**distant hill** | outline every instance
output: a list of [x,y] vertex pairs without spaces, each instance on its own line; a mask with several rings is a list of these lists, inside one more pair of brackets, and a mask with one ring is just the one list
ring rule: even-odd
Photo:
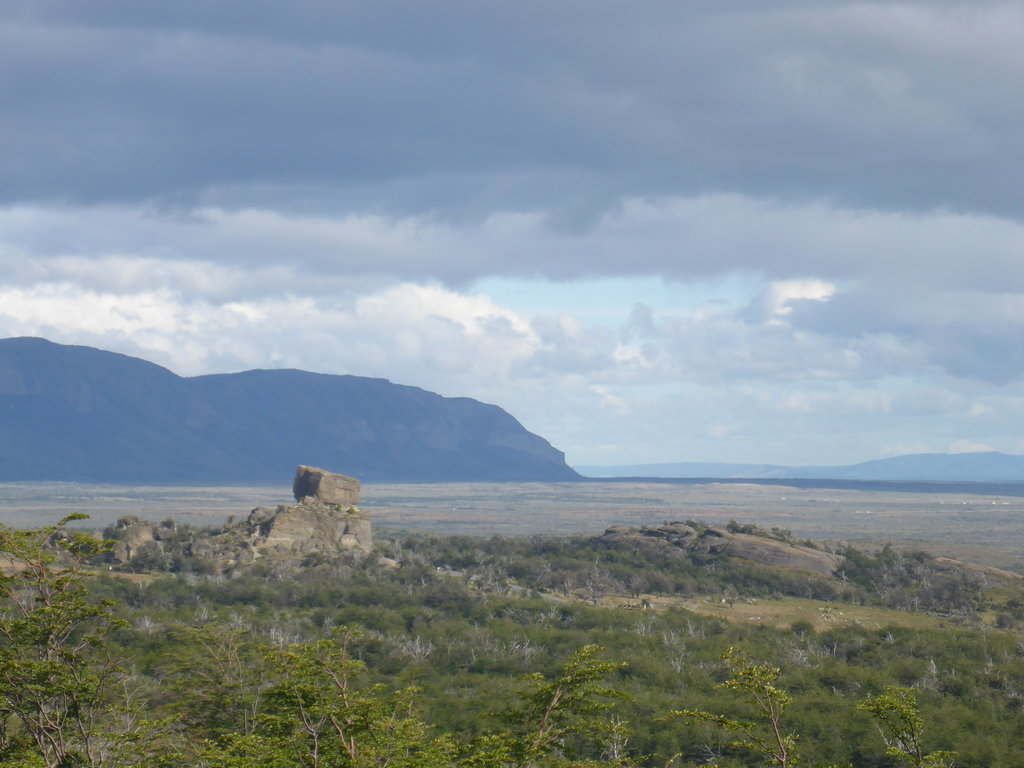
[[731,463],[680,462],[674,463],[639,464],[625,465],[582,465],[574,467],[582,476],[594,478],[635,477],[678,478],[685,477],[710,478],[754,477],[763,478],[781,476],[772,473],[788,469],[780,466]]
[[780,465],[709,463],[694,462],[608,466],[579,466],[575,469],[587,478],[627,477],[746,479],[833,479],[873,481],[962,482],[1024,482],[1024,456],[990,452],[949,454],[937,453],[907,455],[842,466],[784,466]]
[[215,483],[289,483],[298,464],[315,465],[373,482],[542,481],[577,479],[577,474],[565,464],[564,455],[540,437],[527,431],[503,409],[467,398],[447,398],[415,387],[393,384],[387,380],[289,370],[263,370],[185,378],[147,361],[89,347],[60,345],[38,338],[0,339],[0,481],[51,480],[93,482],[192,484]]

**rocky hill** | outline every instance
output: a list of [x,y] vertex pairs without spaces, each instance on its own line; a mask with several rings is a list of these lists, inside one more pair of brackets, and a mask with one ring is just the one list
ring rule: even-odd
[[298,504],[254,509],[242,520],[231,519],[220,529],[178,528],[170,518],[158,524],[132,516],[121,517],[116,525],[104,532],[104,537],[116,542],[110,556],[112,564],[129,566],[141,570],[190,570],[208,573],[224,573],[261,561],[305,562],[311,557],[332,558],[347,550],[369,553],[373,548],[371,521],[358,507],[360,484],[358,480],[313,467],[298,466],[292,489]]
[[602,537],[606,542],[619,544],[628,543],[679,548],[692,552],[721,555],[765,566],[809,572],[827,576],[832,574],[841,560],[838,556],[818,549],[779,539],[730,531],[725,528],[709,527],[699,531],[686,523],[674,522],[663,526],[634,528],[626,526],[614,526],[606,530]]
[[289,370],[261,370],[186,378],[146,361],[88,347],[59,345],[39,338],[0,339],[0,481],[51,480],[93,482],[188,484],[268,483],[292,470],[301,461],[341,468],[366,480],[380,482],[543,481],[577,479],[576,473],[565,464],[564,455],[498,407],[466,398],[450,398],[380,379]]

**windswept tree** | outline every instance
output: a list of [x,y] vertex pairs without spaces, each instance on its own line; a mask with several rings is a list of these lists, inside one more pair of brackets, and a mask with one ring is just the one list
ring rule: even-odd
[[917,703],[912,690],[903,687],[887,686],[880,695],[861,701],[857,708],[872,714],[876,719],[879,731],[886,745],[889,756],[912,768],[952,768],[957,752],[940,750],[929,752],[925,750],[923,739],[924,723],[919,713]]
[[726,747],[749,751],[762,757],[764,764],[787,768],[799,765],[800,759],[797,748],[797,737],[785,728],[782,721],[785,712],[791,702],[790,696],[775,684],[781,673],[779,668],[757,662],[730,647],[724,656],[724,660],[730,671],[730,676],[720,687],[734,692],[738,698],[753,706],[753,716],[749,719],[740,719],[698,710],[681,710],[670,712],[668,717],[680,717],[692,722],[708,722],[734,737],[725,743]]

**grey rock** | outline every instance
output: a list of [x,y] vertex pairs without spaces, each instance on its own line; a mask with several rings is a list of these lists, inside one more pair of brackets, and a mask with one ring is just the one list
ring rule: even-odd
[[792,543],[777,541],[747,534],[728,534],[724,537],[716,536],[702,536],[701,542],[714,542],[707,551],[723,553],[731,557],[767,566],[806,571],[826,575],[833,574],[841,559],[834,555],[812,548]]
[[766,566],[807,571],[824,575],[832,574],[840,561],[837,556],[812,548],[785,541],[745,534],[735,534],[724,528],[715,527],[706,529],[698,535],[693,528],[683,523],[675,522],[663,526],[636,528],[625,526],[615,526],[608,528],[601,538],[605,541],[627,543],[637,546],[649,545],[707,554],[718,554]]
[[343,475],[332,473],[322,469],[306,466],[298,466],[293,484],[293,493],[296,500],[302,502],[306,497],[318,500],[323,503],[347,507],[359,504],[360,484],[357,479]]
[[161,547],[172,542],[181,553],[206,561],[204,567],[219,573],[264,559],[296,562],[315,552],[328,557],[350,550],[371,552],[373,548],[371,520],[354,505],[359,499],[359,480],[312,467],[300,466],[295,477],[294,492],[299,501],[296,505],[281,505],[275,508],[257,507],[239,521],[233,515],[218,532],[192,534],[186,546],[176,539],[179,535],[171,518],[157,525],[133,516],[122,517],[110,534],[115,541],[114,560],[121,563],[131,562],[146,545]]
[[297,505],[282,505],[268,515],[265,508],[254,509],[247,519],[239,528],[252,548],[260,555],[271,553],[279,555],[294,556],[317,552],[329,554],[348,549],[358,549],[369,552],[373,547],[370,519],[354,507],[343,509],[338,505],[325,503],[307,496]]
[[144,544],[158,540],[153,523],[134,516],[124,516],[117,521],[114,529],[113,536],[115,543],[112,554],[116,562],[125,563],[132,559]]

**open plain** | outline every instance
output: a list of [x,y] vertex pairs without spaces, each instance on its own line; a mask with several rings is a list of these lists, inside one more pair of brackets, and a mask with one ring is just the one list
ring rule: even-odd
[[[570,535],[597,534],[612,525],[658,525],[666,521],[693,519],[716,525],[732,520],[791,531],[797,537],[836,544],[881,545],[916,548],[977,563],[1024,572],[1024,497],[969,493],[953,483],[946,493],[807,488],[724,482],[689,484],[620,481],[555,483],[364,484],[360,507],[370,514],[380,535],[388,529],[485,536]],[[21,527],[48,524],[73,511],[88,514],[90,527],[101,528],[128,514],[159,521],[169,516],[182,524],[219,526],[230,516],[246,515],[253,507],[289,503],[292,497],[288,486],[244,487],[174,487],[91,485],[67,483],[0,483],[0,522]]]

